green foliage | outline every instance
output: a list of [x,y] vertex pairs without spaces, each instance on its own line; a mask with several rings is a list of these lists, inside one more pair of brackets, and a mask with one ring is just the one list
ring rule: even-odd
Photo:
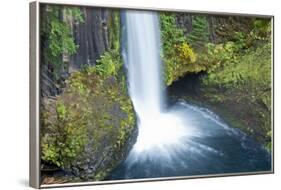
[[161,32],[161,36],[163,44],[162,53],[162,59],[164,63],[165,75],[165,81],[168,86],[174,81],[181,77],[188,72],[199,72],[205,68],[199,64],[195,64],[196,59],[196,55],[193,50],[189,45],[182,29],[179,28],[176,24],[176,19],[174,14],[170,13],[160,13]]
[[102,55],[99,60],[96,61],[97,65],[95,67],[96,70],[99,75],[106,77],[113,76],[111,75],[116,76],[118,72],[121,67],[121,60],[120,56],[117,51],[110,51],[112,52],[107,52]]
[[61,56],[62,53],[67,53],[72,54],[76,52],[77,47],[74,42],[70,29],[66,24],[58,20],[52,20],[50,24],[49,42],[49,46],[51,54],[51,56],[56,57]]
[[[113,50],[105,52],[102,56],[101,54],[100,58],[96,61],[96,65],[94,66],[86,66],[82,69],[89,75],[94,74],[98,75],[98,77],[105,79],[109,77],[117,77],[118,73],[120,70],[122,66],[122,63],[121,58],[118,51]],[[80,83],[80,88],[83,89],[83,85],[82,87]],[[72,83],[75,84],[77,83]]]
[[254,27],[250,34],[252,37],[253,38],[257,40],[263,40],[267,41],[271,40],[270,35],[271,37],[271,21],[268,19],[255,19],[254,23]]
[[63,168],[69,168],[73,160],[82,152],[87,141],[86,134],[86,130],[87,122],[83,120],[88,116],[87,107],[78,106],[76,104],[76,110],[73,109],[73,107],[62,100],[59,100],[56,104],[56,115],[49,115],[50,113],[44,111],[43,118],[43,131],[48,129],[48,134],[43,132],[43,136],[41,139],[42,159]]
[[234,46],[236,52],[237,50],[237,52],[247,47],[247,35],[245,33],[241,32],[235,32],[234,35],[234,42],[235,40]]
[[246,132],[255,136],[269,148],[271,145],[271,138],[270,134],[271,126],[271,47],[271,24],[270,19],[250,18],[237,18],[235,17],[223,18],[221,23],[219,17],[211,27],[215,43],[209,43],[209,24],[206,16],[196,15],[192,15],[192,31],[186,36],[184,35],[182,29],[177,26],[176,17],[172,14],[161,13],[160,17],[161,25],[161,33],[163,44],[162,58],[165,65],[166,84],[169,85],[174,81],[181,77],[190,73],[197,73],[205,70],[205,74],[201,76],[201,83],[198,89],[200,98],[196,97],[191,99],[209,105],[220,114],[232,125],[241,129]]
[[197,15],[193,15],[195,16],[192,16],[192,30],[188,36],[188,41],[195,50],[199,49],[204,48],[205,44],[209,42],[209,35],[208,24],[206,16]]
[[196,60],[196,55],[191,47],[190,47],[185,41],[182,45],[177,48],[179,53],[179,55],[181,59],[183,62],[194,63]]
[[120,32],[121,28],[120,23],[120,12],[116,10],[112,10],[108,25],[109,25],[109,35],[110,49],[114,50],[118,52],[120,49]]
[[67,16],[71,16],[71,18],[73,18],[75,22],[82,23],[84,23],[85,22],[84,17],[82,14],[82,12],[80,8],[76,7],[71,7],[65,6],[64,5],[63,10],[66,13],[63,13]]
[[[243,125],[240,127],[250,134],[255,134],[260,141],[266,144],[267,148],[270,148],[271,144],[271,138],[270,134],[271,128],[271,113],[272,109],[271,104],[271,46],[270,42],[255,47],[253,47],[236,57],[236,61],[231,61],[226,64],[223,62],[221,66],[209,71],[207,75],[202,78],[203,86],[204,89],[217,89],[211,91],[206,95],[211,102],[216,105],[218,104],[225,105],[236,105],[229,110],[233,115],[228,118],[234,117],[234,120],[240,119]],[[250,127],[253,125],[257,127],[254,128]]]
[[73,91],[74,92],[80,95],[85,95],[85,96],[89,94],[90,93],[89,90],[85,84],[84,85],[83,74],[80,72],[78,72],[74,74],[71,79],[71,83],[70,81],[69,84],[70,87]]
[[204,83],[210,85],[216,85],[226,87],[238,87],[244,84],[248,86],[251,85],[252,88],[258,87],[262,87],[265,89],[270,88],[271,82],[271,58],[270,60],[271,52],[271,47],[269,43],[263,46],[247,52],[245,55],[238,57],[233,54],[233,47],[232,45],[228,47],[221,46],[216,50],[217,46],[213,46],[216,48],[209,54],[209,60],[214,60],[218,61],[217,65],[223,65],[220,67],[214,67],[209,71],[209,75],[204,79]]
[[56,109],[57,113],[59,119],[64,119],[66,116],[66,110],[65,106],[62,102],[58,102],[57,107]]
[[[223,43],[218,44],[208,43],[205,44],[205,49],[199,53],[197,61],[204,65],[205,65],[207,72],[210,73],[218,69],[223,70],[225,66],[230,65],[236,64],[243,53],[248,53],[251,49],[255,47],[260,46],[260,44],[269,43],[270,35],[270,20],[262,20],[256,19],[252,22],[254,23],[251,32],[247,33],[241,31],[237,31],[233,32],[232,41],[227,41]],[[240,78],[238,73],[236,78]],[[209,76],[212,77],[212,74]],[[266,30],[266,34],[264,33]]]
[[206,48],[205,52],[200,54],[198,57],[198,61],[205,65],[206,68],[208,73],[209,73],[219,68],[221,68],[229,64],[233,63],[237,63],[236,45],[232,42],[228,42],[224,44],[216,44],[210,43],[206,44]]
[[[56,100],[48,103],[44,103],[42,114],[42,136],[41,147],[43,160],[56,165],[61,168],[72,171],[73,168],[79,169],[78,175],[82,175],[82,171],[86,170],[94,165],[101,168],[96,170],[90,176],[87,172],[87,178],[90,177],[95,180],[101,180],[115,167],[122,156],[128,140],[135,126],[135,115],[131,101],[127,94],[124,74],[121,69],[121,64],[120,55],[116,52],[106,52],[99,61],[97,66],[89,66],[78,72],[74,72],[66,82],[67,86],[62,94],[58,96]],[[98,165],[99,161],[95,159],[102,159],[106,163],[102,166]],[[87,159],[92,159],[89,167],[89,162]],[[101,155],[101,150],[105,150]],[[99,154],[98,158],[94,156]]]
[[56,79],[58,78],[59,72],[62,68],[64,66],[62,58],[63,54],[67,55],[71,55],[75,53],[78,47],[75,43],[73,37],[72,32],[70,26],[68,22],[63,19],[66,18],[70,18],[77,22],[84,22],[83,18],[82,13],[79,8],[75,7],[60,6],[52,5],[44,5],[40,10],[42,11],[40,15],[41,22],[40,31],[40,36],[42,44],[41,48],[42,56],[42,60],[44,64],[51,65],[53,68],[53,74]]
[[250,29],[251,30],[247,32],[243,31],[235,31],[233,32],[232,41],[234,42],[236,50],[238,53],[240,50],[244,50],[254,46],[257,46],[262,43],[266,43],[270,42],[271,38],[271,24],[270,20],[266,19],[261,19],[255,18],[257,19],[253,19],[251,23],[248,23],[251,25]]
[[164,54],[168,56],[175,55],[175,47],[185,42],[186,40],[183,30],[176,26],[176,19],[174,15],[170,13],[162,13],[160,14],[161,34],[163,46],[163,50]]

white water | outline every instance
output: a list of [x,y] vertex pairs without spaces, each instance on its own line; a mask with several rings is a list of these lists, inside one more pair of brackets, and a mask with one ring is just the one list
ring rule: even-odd
[[186,102],[179,102],[170,107],[165,109],[165,95],[161,89],[163,85],[161,80],[162,72],[160,57],[161,44],[157,12],[137,11],[125,11],[122,18],[122,41],[122,52],[124,61],[128,71],[129,93],[138,117],[138,136],[135,144],[124,162],[113,171],[108,179],[131,179],[161,177],[214,174],[231,173],[245,171],[264,171],[270,168],[270,158],[261,147],[246,136],[234,129],[230,128],[216,115],[207,109],[187,104]]
[[164,110],[163,105],[165,105],[165,95],[162,90],[162,70],[160,56],[161,44],[158,17],[157,13],[153,12],[139,11],[126,11],[124,20],[126,29],[125,36],[122,37],[126,39],[124,43],[125,49],[123,49],[123,57],[128,70],[129,92],[131,98],[133,102],[134,108],[139,118],[138,125],[138,137],[131,154],[142,154],[145,152],[146,156],[151,156],[156,154],[149,154],[157,151],[160,155],[162,151],[167,155],[171,148],[180,147],[182,139],[187,137],[190,133],[184,125],[182,119],[174,113]]

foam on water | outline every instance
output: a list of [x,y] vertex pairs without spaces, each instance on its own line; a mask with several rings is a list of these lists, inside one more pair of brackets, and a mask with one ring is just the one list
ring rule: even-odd
[[179,102],[172,107],[167,108],[166,101],[162,79],[163,74],[162,65],[160,57],[161,45],[158,16],[156,12],[127,10],[122,13],[122,54],[128,73],[127,72],[129,94],[138,118],[138,134],[136,142],[124,162],[112,172],[108,179],[128,179],[152,177],[165,177],[187,175],[194,175],[229,172],[254,171],[260,171],[267,170],[271,167],[270,160],[270,155],[256,143],[238,130],[230,127],[214,113],[207,109],[187,104],[186,102]]
[[176,114],[172,112],[168,112],[162,108],[165,104],[165,92],[163,94],[162,71],[160,55],[161,45],[158,17],[157,13],[145,11],[126,11],[124,16],[126,32],[123,38],[125,40],[123,48],[123,57],[128,71],[129,91],[134,107],[139,119],[138,124],[138,130],[139,132],[136,143],[133,148],[132,154],[148,154],[148,156],[156,151],[159,153],[165,152],[166,157],[169,152],[169,149],[181,146],[182,142],[181,141],[191,135],[192,131],[188,129],[182,119]]

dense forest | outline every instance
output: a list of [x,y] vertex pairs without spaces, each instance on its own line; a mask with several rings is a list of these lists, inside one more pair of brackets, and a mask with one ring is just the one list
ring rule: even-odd
[[[137,119],[127,88],[126,74],[121,55],[121,34],[122,30],[120,9],[112,9],[48,5],[42,5],[40,9],[41,77],[41,160],[42,184],[59,183],[92,180],[102,180],[124,159],[135,140],[137,133],[136,123]],[[159,17],[162,43],[161,56],[164,67],[165,84],[170,98],[181,99],[212,109],[228,122],[232,127],[237,128],[250,135],[270,150],[271,146],[271,47],[271,19],[242,16],[229,16],[168,12],[160,12]],[[64,172],[63,176],[59,175],[60,171]],[[59,176],[54,178],[54,173]]]

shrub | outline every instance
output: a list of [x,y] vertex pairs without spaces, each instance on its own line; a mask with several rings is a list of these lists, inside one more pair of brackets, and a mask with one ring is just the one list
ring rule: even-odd
[[74,159],[84,150],[84,147],[87,142],[87,134],[86,130],[87,124],[87,117],[89,117],[87,105],[70,105],[65,103],[63,99],[56,102],[56,115],[50,115],[54,112],[44,112],[45,114],[42,118],[44,129],[49,131],[47,132],[43,132],[43,135],[41,143],[42,155],[42,159],[63,168],[68,168],[71,164]]
[[95,68],[97,73],[102,76],[106,77],[111,76],[116,76],[119,69],[120,69],[121,65],[121,61],[120,56],[117,52],[118,51],[109,51],[111,52],[106,52],[101,56],[99,60],[96,61],[97,64],[96,64]]
[[177,51],[178,49],[180,59],[185,63],[194,63],[196,60],[196,55],[193,50],[188,44],[189,43],[185,42],[181,44],[182,45],[177,48]]
[[216,44],[210,43],[206,44],[206,48],[205,51],[199,54],[197,61],[205,66],[207,72],[210,73],[229,64],[233,63],[237,63],[237,58],[236,47],[234,42],[226,42],[228,43]]
[[219,63],[213,63],[213,65],[221,63],[221,66],[213,67],[209,71],[209,75],[204,79],[204,83],[210,85],[215,85],[234,88],[240,86],[240,87],[245,85],[249,88],[259,88],[266,89],[270,88],[271,63],[271,44],[266,44],[248,51],[245,54],[238,57],[233,54],[233,46],[224,46],[220,45],[219,47],[215,46],[212,47],[212,51],[208,54],[210,59],[208,59]]
[[222,63],[220,67],[214,68],[207,74],[202,77],[201,93],[208,99],[209,103],[215,106],[218,110],[222,109],[222,114],[226,120],[228,120],[234,127],[238,127],[250,134],[255,136],[257,140],[263,142],[269,150],[270,149],[271,143],[271,111],[272,113],[271,96],[272,89],[271,82],[271,43],[264,43],[243,51],[236,57],[236,61],[231,61],[231,59],[224,59],[224,61],[228,61],[228,63]]
[[161,36],[163,44],[162,53],[162,59],[164,63],[165,77],[165,82],[168,86],[174,81],[181,77],[185,74],[189,72],[198,72],[205,69],[199,64],[195,63],[196,59],[196,55],[195,53],[188,43],[185,35],[184,34],[183,30],[178,27],[176,23],[176,19],[174,14],[168,13],[160,13],[161,32]]
[[79,22],[84,22],[82,13],[79,8],[73,7],[51,5],[44,5],[41,10],[42,12],[40,15],[41,22],[40,33],[41,42],[42,60],[44,64],[52,66],[53,70],[52,69],[52,74],[55,79],[58,80],[60,71],[64,67],[62,58],[63,54],[72,55],[77,51],[78,46],[75,44],[70,25],[63,20],[63,16],[67,17],[71,17],[74,21]]
[[56,97],[56,100],[49,99],[43,103],[41,122],[42,122],[41,129],[41,143],[42,159],[48,163],[56,164],[55,165],[73,173],[80,178],[99,180],[103,179],[123,158],[125,154],[128,140],[135,126],[135,115],[131,101],[127,94],[124,75],[121,71],[121,63],[118,54],[113,52],[106,52],[98,62],[98,66],[87,66],[81,71],[72,73],[66,82],[67,85],[63,93]]

